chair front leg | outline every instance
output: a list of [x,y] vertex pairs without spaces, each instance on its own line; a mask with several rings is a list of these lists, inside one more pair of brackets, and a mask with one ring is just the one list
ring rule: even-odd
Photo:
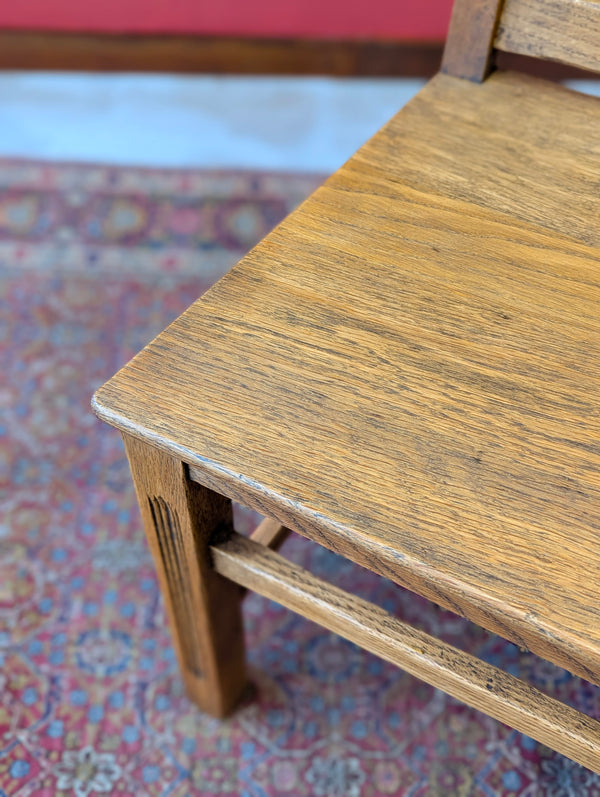
[[211,565],[209,545],[228,536],[234,530],[231,500],[189,480],[187,465],[145,442],[124,434],[123,436],[147,538],[152,552],[166,606],[179,663],[188,695],[204,711],[216,717],[223,717],[233,709],[239,700],[246,684],[245,662],[240,587],[214,571]]

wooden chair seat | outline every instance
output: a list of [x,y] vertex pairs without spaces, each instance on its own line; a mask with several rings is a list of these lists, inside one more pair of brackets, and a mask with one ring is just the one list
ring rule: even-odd
[[[189,480],[241,503],[600,685],[600,239],[600,101],[523,75],[497,72],[480,84],[441,74],[294,213],[95,395],[95,412],[127,435],[184,463]],[[231,534],[215,521],[209,536],[212,543]],[[137,442],[129,444],[134,476],[141,453]],[[597,768],[599,759],[581,756],[577,759]]]

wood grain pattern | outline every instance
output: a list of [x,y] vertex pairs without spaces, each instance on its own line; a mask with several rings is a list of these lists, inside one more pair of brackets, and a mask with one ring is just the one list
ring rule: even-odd
[[191,586],[190,564],[185,554],[184,541],[177,511],[169,506],[162,497],[150,496],[148,501],[153,528],[162,565],[165,575],[176,634],[185,668],[196,679],[203,679],[202,662],[202,644],[199,638],[199,630],[194,618],[194,599]]
[[223,539],[233,531],[231,501],[189,480],[186,467],[179,461],[125,434],[124,440],[147,536],[154,559],[167,609],[179,662],[188,694],[202,710],[219,717],[225,716],[236,705],[246,684],[242,622],[240,606],[241,594],[240,589],[213,571],[207,547],[211,541]]
[[362,193],[378,193],[393,203],[398,186],[409,187],[423,193],[440,195],[509,215],[513,222],[529,223],[596,247],[600,245],[600,158],[600,141],[596,132],[600,123],[600,100],[524,75],[496,72],[480,85],[442,75],[436,77],[384,128],[356,156],[338,177],[356,185],[359,179],[367,181]]
[[314,621],[477,709],[501,721],[585,766],[600,773],[600,723],[564,704],[547,696],[520,680],[401,621],[375,605],[352,595],[319,579],[275,553],[239,535],[234,535],[229,541],[212,548],[215,568],[226,577]]
[[298,210],[221,281],[96,394],[95,407],[101,418],[189,462],[191,477],[571,670],[600,684],[600,331],[600,195],[598,191],[600,102],[536,80],[496,72],[481,85],[441,75]]
[[447,74],[477,82],[483,81],[489,73],[491,66],[492,48],[502,0],[454,0],[450,24],[442,61],[442,72]]
[[598,72],[600,68],[600,3],[594,0],[505,0],[502,14],[493,46],[506,51],[553,60]]

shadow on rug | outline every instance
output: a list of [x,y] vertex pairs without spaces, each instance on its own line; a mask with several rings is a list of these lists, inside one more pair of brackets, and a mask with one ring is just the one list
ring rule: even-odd
[[[221,723],[202,715],[184,697],[119,435],[93,417],[88,404],[93,391],[201,293],[320,182],[316,177],[239,173],[174,172],[0,161],[0,253],[2,304],[1,454],[4,473],[0,546],[0,795],[253,795],[317,795],[347,797],[363,795],[575,795],[600,795],[599,777],[259,596],[248,596],[244,606],[250,666],[257,693],[232,719]],[[295,537],[284,546],[287,555],[317,573],[376,602],[422,628],[467,649],[596,716],[600,716],[597,689],[312,544]],[[238,528],[248,531],[256,517],[238,507]]]

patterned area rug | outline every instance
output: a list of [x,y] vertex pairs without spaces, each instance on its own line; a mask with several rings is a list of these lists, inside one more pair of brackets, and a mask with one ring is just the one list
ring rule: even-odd
[[[239,173],[190,173],[0,161],[0,227],[2,383],[1,445],[3,481],[0,559],[0,795],[153,795],[276,795],[340,797],[367,795],[531,795],[600,795],[599,777],[272,603],[251,594],[244,603],[248,651],[255,693],[232,719],[221,723],[201,714],[183,696],[150,557],[144,539],[119,435],[95,419],[88,406],[92,391],[191,302],[320,182],[316,177]],[[292,538],[283,552],[317,573],[372,600],[422,628],[471,651],[596,716],[600,716],[599,690],[304,540]],[[238,528],[247,532],[257,518],[237,507]]]

